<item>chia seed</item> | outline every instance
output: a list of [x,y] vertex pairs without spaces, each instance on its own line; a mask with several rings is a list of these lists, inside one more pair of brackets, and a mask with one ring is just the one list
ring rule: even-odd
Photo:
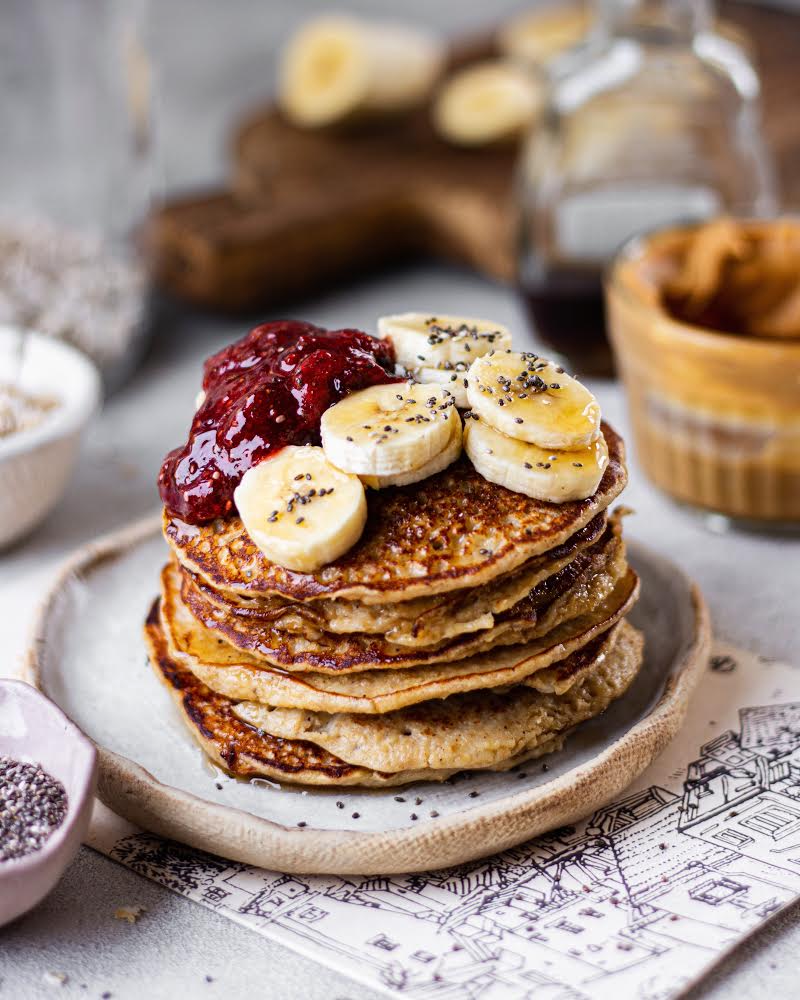
[[5,755],[0,755],[0,862],[22,857],[40,850],[51,835],[64,821],[67,811],[67,795],[63,784],[48,773],[40,765],[23,762]]

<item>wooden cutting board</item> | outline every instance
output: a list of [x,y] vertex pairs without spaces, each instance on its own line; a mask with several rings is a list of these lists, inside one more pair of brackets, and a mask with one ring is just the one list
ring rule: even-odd
[[[461,150],[449,146],[434,135],[426,109],[385,127],[343,134],[303,131],[290,126],[270,104],[244,121],[233,136],[230,188],[170,200],[153,215],[148,231],[157,284],[179,297],[198,305],[231,312],[271,306],[317,292],[331,284],[390,264],[432,256],[463,264],[497,280],[511,281],[514,273],[514,227],[513,180],[517,149]],[[750,36],[763,80],[766,133],[778,160],[785,204],[800,205],[800,15],[727,1],[720,12]],[[490,39],[453,49],[451,68],[493,52]]]

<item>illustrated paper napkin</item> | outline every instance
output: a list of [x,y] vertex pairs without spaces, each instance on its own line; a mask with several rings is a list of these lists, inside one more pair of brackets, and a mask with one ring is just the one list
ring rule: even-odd
[[691,703],[686,724],[668,749],[622,797],[575,826],[562,828],[489,859],[438,872],[386,877],[324,877],[285,875],[214,857],[142,832],[105,810],[99,810],[90,845],[134,870],[372,988],[403,997],[457,1000],[554,1000],[617,1000],[621,997],[668,999],[679,994],[755,928],[800,895],[800,670],[718,644]]

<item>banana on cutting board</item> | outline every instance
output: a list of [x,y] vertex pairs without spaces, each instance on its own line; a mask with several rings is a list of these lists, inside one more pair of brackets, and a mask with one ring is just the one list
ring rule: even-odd
[[469,66],[449,78],[440,88],[433,107],[433,120],[437,131],[442,138],[455,145],[471,147],[491,145],[518,140],[539,116],[543,102],[542,84],[527,67],[508,61],[497,60],[484,62]]
[[278,102],[287,117],[295,124],[305,127],[321,127],[364,117],[378,117],[404,111],[421,104],[429,95],[443,67],[446,49],[431,33],[401,24],[365,20],[347,16],[325,15],[304,23],[288,43],[281,61],[278,85]]

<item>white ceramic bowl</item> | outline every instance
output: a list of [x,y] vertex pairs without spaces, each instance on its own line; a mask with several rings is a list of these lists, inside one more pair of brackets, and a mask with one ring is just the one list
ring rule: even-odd
[[56,706],[34,688],[20,681],[0,680],[0,753],[30,763],[38,764],[64,785],[68,798],[67,813],[63,822],[45,842],[41,849],[22,857],[0,862],[0,927],[33,907],[53,888],[76,853],[88,830],[94,798],[97,770],[97,754],[94,746]]
[[[19,383],[22,389],[31,393],[57,397],[59,403],[37,427],[0,438],[0,547],[10,544],[28,532],[48,514],[61,498],[76,460],[82,432],[99,404],[101,395],[100,378],[94,364],[75,348],[35,333],[29,333]],[[19,330],[0,325],[0,382],[16,381],[14,357],[19,338]]]

